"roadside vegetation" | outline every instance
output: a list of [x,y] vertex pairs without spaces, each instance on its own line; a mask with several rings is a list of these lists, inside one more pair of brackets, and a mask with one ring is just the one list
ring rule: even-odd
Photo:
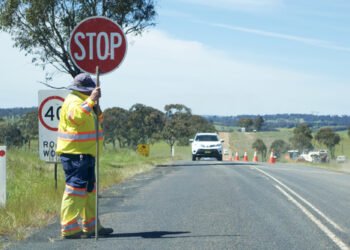
[[[196,132],[216,132],[213,122],[220,122],[221,126],[218,131],[230,131],[230,149],[232,153],[239,152],[241,156],[247,151],[251,158],[255,148],[259,148],[263,158],[273,148],[284,153],[289,143],[297,145],[303,150],[306,144],[319,148],[328,148],[334,156],[342,154],[350,158],[350,132],[337,132],[327,129],[315,137],[315,132],[304,142],[306,129],[301,129],[300,137],[296,137],[293,129],[277,129],[282,126],[290,128],[296,126],[302,120],[308,123],[313,122],[320,128],[324,126],[331,126],[334,122],[339,125],[336,129],[345,129],[349,124],[350,117],[318,117],[307,115],[294,115],[219,117],[215,116],[206,118],[192,114],[189,108],[180,104],[170,104],[165,106],[163,111],[140,104],[135,104],[128,110],[116,107],[104,110],[105,151],[101,154],[100,165],[100,186],[102,190],[119,183],[137,174],[151,170],[156,164],[171,161],[170,151],[175,146],[175,160],[190,159],[191,155],[187,140],[193,137]],[[59,71],[68,73],[73,77],[81,71],[69,60],[67,43],[73,27],[92,13],[114,19],[127,34],[140,35],[150,27],[156,25],[157,14],[154,1],[118,1],[112,6],[106,1],[80,1],[80,4],[62,4],[58,1],[28,1],[12,1],[8,0],[1,3],[0,20],[0,29],[10,34],[16,48],[23,50],[31,57],[34,65],[43,67],[51,65]],[[14,240],[23,239],[35,229],[55,220],[59,214],[64,182],[64,174],[59,164],[58,171],[58,187],[55,191],[53,165],[39,160],[38,143],[38,115],[36,107],[28,109],[24,108],[15,108],[14,113],[8,113],[9,110],[0,110],[0,145],[7,145],[7,206],[0,209],[0,247],[8,239]],[[136,154],[136,149],[139,144],[150,144],[150,155],[146,157]],[[253,130],[257,133],[238,133],[231,125],[245,127],[248,132]],[[55,72],[46,72],[46,82],[50,81]],[[46,36],[49,29],[57,32],[50,32],[51,36]],[[289,140],[294,136],[295,140]]]
[[279,140],[288,141],[291,136],[292,138],[292,129],[282,129],[278,131],[248,132],[244,133],[236,131],[230,133],[230,148],[233,153],[238,152],[242,159],[244,152],[247,152],[248,156],[252,157],[254,153],[255,147],[252,146],[257,140],[261,140],[265,144],[267,149],[268,154],[270,147],[274,141]]
[[[38,159],[37,141],[33,141],[32,149],[24,148],[13,148],[7,151],[7,200],[6,207],[0,209],[0,247],[9,240],[18,240],[23,239],[36,229],[55,221],[59,215],[61,201],[64,188],[64,174],[60,164],[58,166],[58,187],[55,191],[54,172],[54,165],[43,162]],[[151,145],[149,158],[140,155],[131,149],[113,149],[111,145],[108,145],[101,155],[100,164],[100,189],[102,190],[126,180],[137,174],[149,171],[157,164],[172,161],[167,143],[159,142]],[[176,146],[176,151],[174,159],[178,160],[183,159],[189,159],[189,153],[190,151],[188,146]]]
[[[135,104],[128,110],[117,108],[106,109],[104,126],[105,132],[105,149],[100,158],[100,186],[102,190],[119,183],[137,174],[149,171],[156,165],[171,161],[171,148],[175,146],[175,155],[174,160],[190,160],[191,154],[188,139],[193,137],[195,133],[204,131],[208,132],[222,130],[229,134],[229,151],[234,157],[235,151],[242,157],[246,151],[251,161],[256,148],[260,154],[259,160],[267,161],[272,148],[279,153],[278,162],[294,162],[285,158],[285,152],[289,149],[333,149],[333,156],[344,155],[350,158],[350,131],[334,131],[330,129],[312,129],[302,123],[293,128],[286,128],[264,131],[264,121],[258,117],[253,123],[245,121],[250,127],[248,132],[238,132],[239,127],[215,127],[212,123],[200,116],[193,115],[190,109],[183,105],[177,104],[165,105],[164,112],[141,104]],[[0,118],[0,144],[8,146],[7,161],[7,202],[6,207],[0,209],[0,247],[8,240],[16,240],[23,239],[34,230],[57,220],[64,186],[64,175],[60,165],[58,167],[58,187],[55,191],[54,178],[54,166],[39,160],[38,143],[37,110],[28,113]],[[142,156],[136,152],[137,144],[150,144],[150,153],[148,157]],[[337,164],[333,161],[316,165],[337,170],[349,168],[346,164]]]
[[[264,145],[266,146],[268,153],[270,153],[271,148],[276,148],[276,144],[283,148],[280,152],[278,159],[278,162],[287,163],[297,163],[296,161],[288,158],[286,153],[288,149],[297,149],[293,145],[291,138],[293,138],[295,128],[287,129],[281,129],[274,131],[248,132],[239,132],[237,128],[231,128],[230,136],[230,141],[229,152],[232,153],[232,159],[237,151],[241,159],[246,151],[250,160],[251,160],[257,147],[264,149]],[[326,129],[326,134],[330,134],[330,138],[334,138],[333,142],[338,142],[333,145],[333,157],[331,157],[331,152],[329,152],[330,161],[327,163],[307,163],[303,162],[302,164],[306,164],[334,170],[350,171],[350,136],[348,130],[329,133],[329,129]],[[303,140],[305,145],[312,146],[313,150],[318,150],[325,149],[329,151],[329,144],[328,146],[315,135],[320,135],[324,129],[313,131],[311,131],[312,138],[308,137],[311,140]],[[340,155],[345,155],[348,161],[344,163],[337,163],[333,158]],[[259,161],[268,161],[269,155],[264,159],[258,149]]]
[[[189,140],[198,130],[215,131],[215,127],[202,117],[192,114],[190,109],[183,105],[177,104],[165,105],[165,112],[141,104],[135,104],[128,110],[117,108],[109,108],[104,111],[105,120],[103,124],[105,136],[104,151],[100,159],[100,188],[103,189],[119,183],[137,174],[151,170],[156,164],[163,163],[171,160],[171,149],[175,146],[175,153],[174,160],[189,159]],[[0,208],[0,242],[5,239],[22,239],[32,232],[32,229],[46,224],[57,217],[59,210],[64,184],[63,172],[59,167],[58,176],[58,190],[54,190],[54,166],[39,160],[38,143],[38,115],[37,110],[31,110],[29,113],[0,117],[0,145],[6,145],[8,150],[7,157],[7,203],[5,208]],[[150,144],[150,153],[148,158],[138,154],[137,149],[140,144]]]

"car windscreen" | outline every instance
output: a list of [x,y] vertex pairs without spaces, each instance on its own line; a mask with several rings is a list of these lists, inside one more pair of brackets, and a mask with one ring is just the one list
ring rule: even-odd
[[195,141],[218,141],[218,137],[215,135],[198,135],[195,139]]

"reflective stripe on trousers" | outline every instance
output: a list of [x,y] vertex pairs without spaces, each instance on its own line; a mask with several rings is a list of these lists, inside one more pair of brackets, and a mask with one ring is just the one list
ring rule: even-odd
[[[96,196],[95,192],[89,192],[85,197],[71,195],[64,193],[62,201],[61,214],[61,232],[62,236],[72,235],[82,231],[87,233],[94,232],[96,223],[95,214],[96,213],[95,206]],[[81,227],[78,223],[78,218],[82,218],[82,224]]]

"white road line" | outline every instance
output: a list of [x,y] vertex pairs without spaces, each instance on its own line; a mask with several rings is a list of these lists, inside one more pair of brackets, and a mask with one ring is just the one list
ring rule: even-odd
[[350,248],[327,227],[302,205],[297,201],[289,194],[279,186],[275,184],[275,187],[293,203],[313,222],[320,228],[320,230],[324,232],[341,250],[349,250]]
[[341,232],[344,232],[344,230],[337,224],[332,220],[329,218],[322,212],[312,204],[308,201],[302,197],[290,188],[274,177],[262,170],[255,167],[256,170],[262,173],[266,176],[270,178],[283,187],[296,197],[307,205],[324,219],[336,229]]

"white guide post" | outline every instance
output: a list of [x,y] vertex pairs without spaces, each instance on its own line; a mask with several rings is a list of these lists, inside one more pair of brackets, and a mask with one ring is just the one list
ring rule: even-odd
[[0,207],[3,206],[3,208],[6,204],[6,146],[0,146]]

